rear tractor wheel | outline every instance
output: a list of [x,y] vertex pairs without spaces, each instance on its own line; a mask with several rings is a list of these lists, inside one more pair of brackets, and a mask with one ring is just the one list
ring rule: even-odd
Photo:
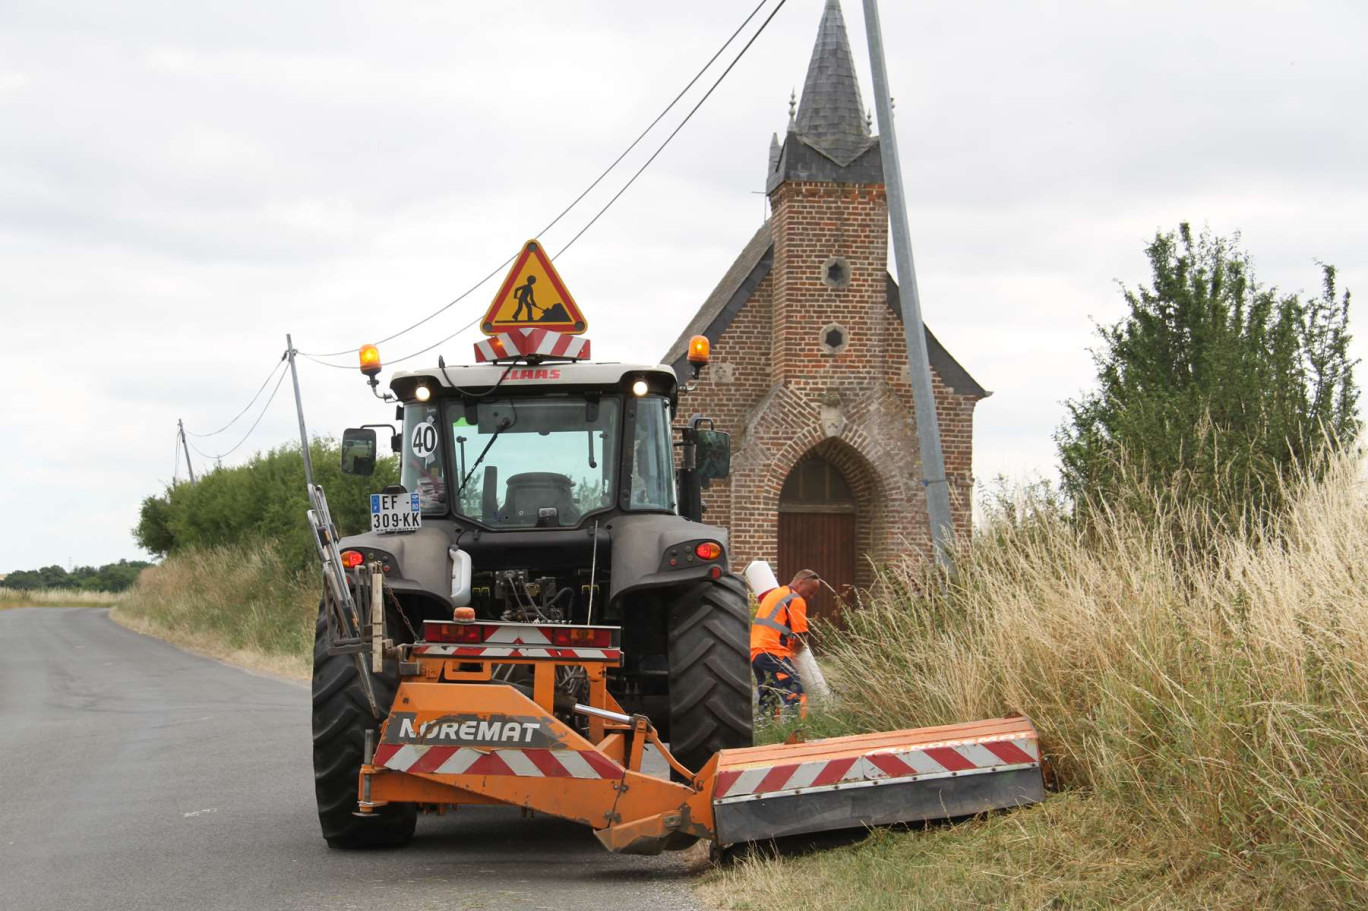
[[751,746],[753,734],[751,670],[749,660],[750,612],[743,584],[738,577],[728,574],[717,580],[708,580],[689,586],[670,604],[668,636],[671,753],[684,765],[697,773],[718,750]]
[[[393,804],[379,808],[371,817],[357,817],[358,781],[364,753],[366,731],[375,731],[377,744],[379,728],[393,701],[398,684],[397,664],[389,659],[381,675],[370,672],[370,655],[329,655],[327,619],[321,605],[315,633],[312,691],[313,756],[318,814],[323,835],[331,848],[348,849],[405,845],[412,838],[416,823],[416,807],[411,804]],[[382,718],[375,719],[365,687],[368,678]]]

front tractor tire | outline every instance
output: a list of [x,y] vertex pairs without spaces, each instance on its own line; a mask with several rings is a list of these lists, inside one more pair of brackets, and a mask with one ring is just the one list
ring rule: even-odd
[[380,808],[369,818],[356,816],[359,774],[363,759],[366,731],[376,731],[376,743],[382,719],[374,718],[364,688],[362,673],[370,680],[379,710],[386,714],[393,702],[398,683],[397,667],[391,659],[381,675],[369,672],[370,655],[328,655],[329,634],[324,609],[321,604],[315,634],[312,687],[313,758],[317,806],[322,833],[331,848],[348,849],[395,846],[410,842],[416,826],[416,807],[411,804],[392,804]]
[[750,613],[742,580],[731,574],[718,579],[699,582],[685,588],[669,607],[668,650],[670,707],[670,749],[674,756],[689,769],[698,772],[714,754],[723,749],[752,746],[753,738],[752,694],[749,652]]

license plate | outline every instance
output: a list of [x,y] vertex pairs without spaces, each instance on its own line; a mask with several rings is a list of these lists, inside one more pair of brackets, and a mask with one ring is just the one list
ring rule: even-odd
[[416,531],[421,527],[420,500],[418,492],[406,494],[372,494],[370,500],[372,533],[389,534]]

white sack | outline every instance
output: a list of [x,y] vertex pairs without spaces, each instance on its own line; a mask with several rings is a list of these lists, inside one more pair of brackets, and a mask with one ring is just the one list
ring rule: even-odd
[[804,689],[810,696],[822,700],[830,698],[831,691],[810,649],[805,648],[796,653],[793,663]]

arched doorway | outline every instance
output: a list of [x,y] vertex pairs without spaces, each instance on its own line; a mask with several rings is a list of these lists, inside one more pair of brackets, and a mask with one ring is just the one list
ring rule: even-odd
[[778,545],[778,575],[781,583],[787,583],[799,569],[814,569],[840,596],[839,600],[825,586],[813,600],[809,613],[829,621],[838,621],[842,600],[848,599],[855,583],[857,558],[857,502],[847,478],[830,462],[818,456],[808,456],[796,464],[784,482],[779,501]]

